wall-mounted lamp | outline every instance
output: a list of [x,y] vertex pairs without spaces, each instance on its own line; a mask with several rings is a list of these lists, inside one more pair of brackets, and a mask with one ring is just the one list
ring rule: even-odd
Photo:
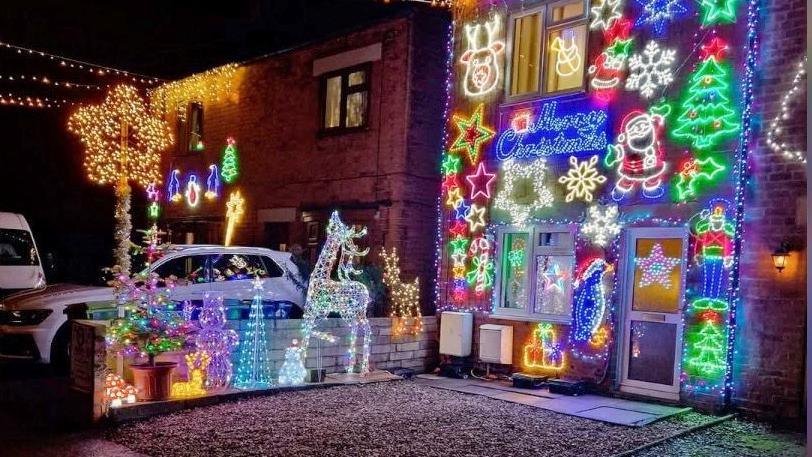
[[782,241],[779,247],[771,254],[774,267],[775,267],[780,274],[786,266],[790,254],[788,241]]

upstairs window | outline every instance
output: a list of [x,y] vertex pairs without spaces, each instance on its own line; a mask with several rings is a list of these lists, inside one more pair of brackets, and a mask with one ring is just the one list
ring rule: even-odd
[[587,11],[584,0],[568,0],[560,2],[551,3],[510,15],[509,23],[509,34],[511,55],[509,68],[510,80],[508,86],[508,97],[517,98],[530,97],[534,95],[548,95],[583,90],[585,79],[585,70],[584,61],[587,54],[586,45],[588,32],[587,27]]
[[322,98],[322,109],[321,130],[326,131],[335,131],[345,129],[352,129],[365,127],[367,123],[369,99],[369,65],[364,65],[340,70],[326,74],[322,78],[321,88]]
[[204,146],[203,139],[203,105],[199,102],[193,102],[189,104],[187,119],[187,151],[197,151],[202,150]]

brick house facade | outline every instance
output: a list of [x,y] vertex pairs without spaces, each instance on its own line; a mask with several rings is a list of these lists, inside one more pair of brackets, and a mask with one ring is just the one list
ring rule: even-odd
[[[181,193],[191,173],[196,173],[198,183],[205,183],[209,164],[220,164],[227,137],[235,139],[240,173],[233,184],[226,186],[219,199],[211,201],[202,198],[194,209],[180,202],[166,205],[164,215],[174,243],[223,243],[225,203],[229,193],[238,188],[245,199],[246,211],[235,232],[233,244],[263,246],[286,251],[300,245],[304,256],[314,262],[330,212],[337,208],[346,222],[367,226],[370,232],[364,243],[373,249],[365,262],[379,264],[379,247],[396,247],[401,254],[403,275],[430,279],[434,273],[435,236],[433,228],[439,184],[437,151],[440,146],[442,106],[435,101],[443,98],[445,47],[436,45],[446,40],[449,19],[444,10],[413,8],[387,19],[321,41],[250,60],[238,66],[228,96],[202,102],[202,150],[188,147],[191,115],[178,124],[178,146],[167,167],[179,170]],[[365,71],[366,107],[364,126],[343,131],[324,131],[325,80],[349,67]],[[430,312],[430,281],[422,280],[424,310]]]

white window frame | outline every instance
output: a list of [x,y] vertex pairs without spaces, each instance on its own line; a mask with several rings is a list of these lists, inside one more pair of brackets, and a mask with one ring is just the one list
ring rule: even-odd
[[[589,55],[589,37],[590,1],[582,0],[584,12],[583,16],[571,18],[556,22],[551,19],[552,11],[556,6],[575,2],[564,0],[546,2],[534,7],[513,12],[508,17],[506,58],[505,63],[505,79],[504,88],[506,101],[511,103],[533,99],[555,97],[568,94],[585,93],[587,81],[587,59]],[[581,65],[583,74],[581,86],[569,89],[550,92],[545,91],[545,84],[547,48],[547,37],[550,31],[579,25],[584,25],[586,29],[586,37]],[[511,95],[511,89],[513,76],[512,71],[515,20],[526,16],[538,14],[540,23],[540,50],[538,74],[539,78],[539,86],[538,91],[521,94]]]
[[[494,305],[491,313],[496,317],[503,319],[539,322],[549,322],[567,324],[572,324],[572,295],[574,291],[570,289],[570,313],[565,315],[534,312],[536,296],[535,280],[537,273],[537,269],[535,259],[537,255],[542,254],[561,256],[571,256],[573,260],[573,276],[577,265],[575,261],[576,228],[574,224],[538,224],[523,228],[508,226],[496,229],[497,243],[495,254],[496,258],[495,278],[497,278],[494,289]],[[503,300],[502,285],[504,280],[502,268],[503,250],[508,248],[503,244],[506,234],[524,233],[529,235],[529,241],[525,248],[525,254],[527,261],[527,272],[524,285],[527,292],[527,303],[524,309],[508,308],[502,307]],[[550,232],[569,233],[573,245],[569,247],[538,247],[538,239],[540,234]]]

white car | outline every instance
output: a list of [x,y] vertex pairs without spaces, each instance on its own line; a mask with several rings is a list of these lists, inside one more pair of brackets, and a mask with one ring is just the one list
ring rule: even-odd
[[[194,304],[200,303],[207,293],[223,296],[230,319],[246,318],[254,293],[252,289],[256,274],[263,279],[263,301],[274,317],[300,313],[304,303],[306,286],[289,253],[254,247],[228,247],[213,245],[174,245],[166,254],[151,265],[149,269],[163,278],[174,276],[178,279],[171,293],[171,299],[176,302],[190,301]],[[67,367],[69,357],[70,319],[113,319],[118,313],[112,288],[57,284],[41,289],[15,293],[6,297],[0,305],[0,359],[23,359],[51,363],[61,369]]]

